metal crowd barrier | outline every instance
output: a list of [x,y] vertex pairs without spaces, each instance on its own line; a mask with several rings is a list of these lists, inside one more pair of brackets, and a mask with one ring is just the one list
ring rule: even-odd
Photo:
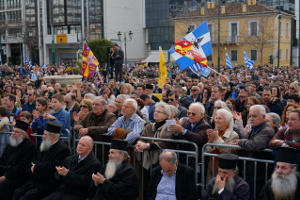
[[[72,137],[70,131],[67,129],[64,130],[67,132],[68,136],[66,137],[60,137],[61,140],[67,142],[68,146],[70,150],[71,155],[73,153],[72,150],[72,142],[71,144]],[[36,149],[38,147],[37,142],[37,138],[42,138],[43,136],[44,135],[39,135],[37,133],[31,134],[30,137],[34,137]]]
[[[242,150],[244,149],[237,145],[218,144],[210,143],[206,143],[202,148],[202,155],[201,162],[203,167],[201,169],[201,174],[202,174],[201,178],[201,182],[200,187],[201,185],[201,190],[202,194],[204,193],[205,185],[205,169],[204,165],[205,161],[205,156],[212,157],[213,160],[212,165],[212,177],[214,177],[214,167],[215,169],[214,162],[214,158],[219,156],[220,154],[209,153],[205,152],[206,146],[222,147],[238,149]],[[274,164],[274,160],[269,160],[252,158],[239,156],[239,160],[242,160],[243,162],[243,172],[244,180],[247,181],[246,178],[246,162],[254,162],[254,192],[253,197],[254,195],[254,200],[256,199],[256,188],[257,168],[257,164],[258,162],[263,163],[265,163],[265,168],[266,166],[265,173],[265,182],[269,181],[268,180],[267,174],[268,176],[268,165],[270,164]],[[268,149],[266,149],[262,151],[260,152],[272,152],[272,150]]]
[[[198,166],[198,147],[196,143],[184,140],[166,139],[159,138],[145,137],[139,137],[139,139],[151,141],[161,141],[173,143],[178,144],[182,144],[191,145],[196,149],[193,151],[182,150],[168,149],[157,149],[161,151],[162,151],[166,150],[175,152],[179,157],[179,154],[187,154],[186,159],[188,165],[188,159],[192,156],[195,160],[195,179],[198,186],[200,183],[198,184],[198,174],[200,170]],[[110,146],[111,142],[107,142],[95,141],[94,143],[95,153],[96,157],[97,155],[97,149],[99,145],[101,145],[102,151],[101,160],[102,164],[106,163],[105,161],[109,159],[105,157],[104,153],[105,155],[104,148],[106,146]],[[141,196],[143,200],[144,184],[144,169],[142,165],[142,178],[141,182],[142,186]],[[135,156],[136,158],[136,153],[137,152],[133,151],[134,152],[132,160],[134,165],[134,169],[136,167]],[[76,139],[74,135],[74,141],[73,139],[74,147],[74,151],[76,146],[80,139]],[[148,151],[150,152],[150,163],[152,163],[152,151]],[[151,164],[149,169],[150,173],[150,177],[152,173],[152,166]],[[143,163],[143,161],[144,157],[142,153],[142,158],[141,163]],[[134,146],[130,146],[130,148],[134,148]]]

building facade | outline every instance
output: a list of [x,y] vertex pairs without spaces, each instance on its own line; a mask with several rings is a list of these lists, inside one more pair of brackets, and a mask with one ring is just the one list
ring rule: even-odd
[[[250,0],[246,3],[238,3],[226,4],[221,6],[220,25],[220,64],[226,65],[225,48],[226,48],[233,65],[238,64],[236,65],[244,64],[244,49],[251,60],[255,62],[255,65],[264,65],[269,63],[269,56],[273,55],[274,47],[274,31],[275,19],[278,14],[278,10],[272,8],[256,2],[255,0]],[[207,59],[211,63],[217,64],[218,56],[218,8],[213,1],[212,3],[207,3],[207,7],[205,7],[178,17],[174,19],[175,29],[175,40],[182,38],[186,35],[186,30],[189,29],[191,31],[207,19],[213,46],[213,55]],[[280,42],[279,55],[280,65],[290,65],[291,18],[291,14],[285,12],[281,12],[280,33]],[[278,19],[275,31],[275,53],[277,58],[278,52]]]

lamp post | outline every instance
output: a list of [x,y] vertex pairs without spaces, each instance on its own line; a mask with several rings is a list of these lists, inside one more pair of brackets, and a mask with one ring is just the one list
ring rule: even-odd
[[[123,39],[125,47],[125,65],[127,68],[127,50],[126,48],[127,42],[131,41],[132,39],[133,34],[132,31],[129,31],[128,36],[129,34],[129,40],[127,40],[126,33],[125,31],[124,34],[124,39]],[[118,33],[118,38],[122,43],[122,37],[121,39],[122,34],[119,30]]]
[[218,0],[218,72],[220,72],[220,12],[221,14],[220,7],[220,0]]
[[[275,37],[276,29],[277,19],[283,14],[278,14],[275,19],[274,30],[273,46],[273,72],[275,69],[275,57],[276,59],[275,54],[275,47],[276,49],[275,44]],[[280,35],[277,36],[280,37]],[[279,53],[279,48],[278,51]]]

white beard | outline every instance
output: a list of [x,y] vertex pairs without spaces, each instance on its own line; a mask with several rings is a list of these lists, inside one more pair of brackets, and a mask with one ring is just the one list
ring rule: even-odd
[[272,175],[272,181],[271,188],[273,192],[275,200],[290,200],[294,199],[295,192],[297,187],[297,175],[293,173],[291,173],[287,175],[277,174],[275,170]]
[[[230,179],[226,180],[225,187],[227,189],[231,192],[233,192],[233,190],[235,185],[235,181],[232,176]],[[215,182],[212,192],[212,195],[216,194],[217,192],[218,194],[219,189],[216,184]]]
[[105,171],[104,175],[105,173],[105,178],[109,180],[110,179],[114,176],[117,170],[120,166],[122,162],[120,159],[121,158],[117,158],[113,160],[109,160],[106,167]]
[[25,139],[21,138],[15,138],[15,137],[11,135],[10,138],[10,144],[12,147],[16,147],[20,145],[23,141]]
[[52,144],[51,140],[48,138],[44,139],[43,137],[43,140],[40,146],[40,150],[41,152],[48,151]]

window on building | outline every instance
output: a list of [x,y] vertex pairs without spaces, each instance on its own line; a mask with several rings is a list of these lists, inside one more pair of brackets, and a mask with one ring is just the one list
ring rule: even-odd
[[207,57],[207,61],[210,62],[214,61],[212,59],[212,55],[211,55]]
[[232,42],[238,42],[239,28],[239,23],[237,22],[230,22],[230,28],[229,26],[230,30],[230,36],[229,41]]
[[258,55],[258,51],[254,49],[252,50],[250,50],[250,60],[255,61],[259,60],[257,59],[258,57],[257,53]]
[[238,50],[231,50],[231,61],[234,62],[238,61]]
[[289,51],[290,50],[286,49],[286,59],[288,62],[289,58]]
[[286,37],[289,37],[289,31],[290,27],[289,26],[289,22],[287,22],[286,25]]
[[[281,62],[282,58],[282,51],[283,50],[279,49],[279,59]],[[277,52],[277,59],[278,57],[278,50]]]
[[258,22],[257,21],[254,21],[250,22],[250,36],[258,36]]
[[283,35],[283,29],[282,25],[283,25],[281,20],[279,24],[280,32],[280,37],[284,36]]
[[214,36],[213,38],[214,32],[213,24],[208,24],[208,26],[211,38],[211,41],[214,41]]

